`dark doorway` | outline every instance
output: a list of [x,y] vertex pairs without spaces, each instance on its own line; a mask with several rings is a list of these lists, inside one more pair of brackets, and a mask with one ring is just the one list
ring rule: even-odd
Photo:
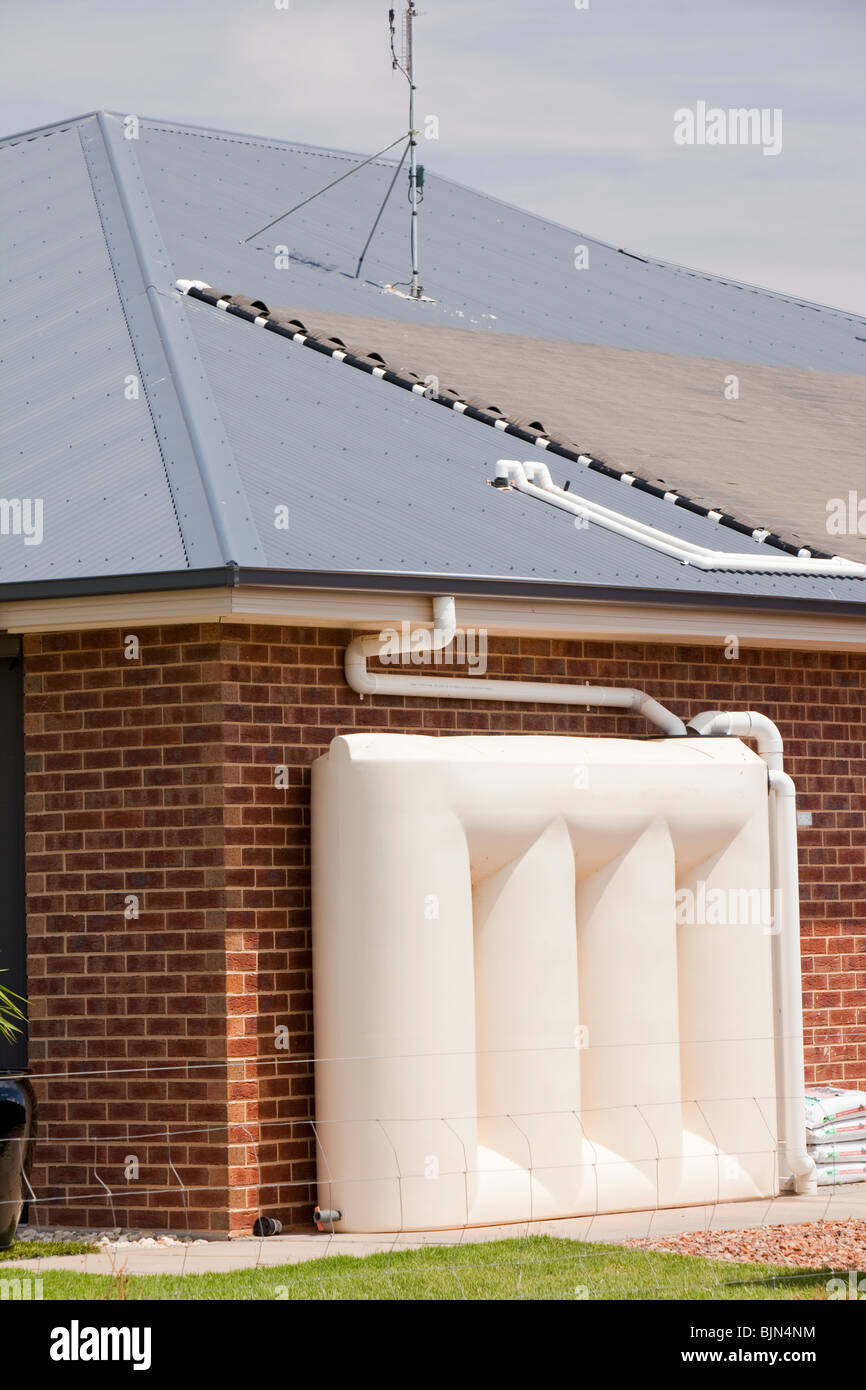
[[[0,635],[0,971],[0,980],[9,989],[22,996],[26,995],[26,941],[25,920],[23,696],[22,664],[19,638]],[[0,1071],[24,1070],[27,1060],[26,1031],[21,1031],[12,1043],[0,1042]]]

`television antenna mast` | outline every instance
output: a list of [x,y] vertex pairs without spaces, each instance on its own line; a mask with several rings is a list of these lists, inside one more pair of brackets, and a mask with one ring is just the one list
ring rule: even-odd
[[[409,200],[411,208],[410,235],[411,261],[411,281],[402,283],[409,288],[409,298],[425,299],[419,276],[419,208],[424,196],[424,167],[417,162],[417,132],[415,128],[414,23],[418,15],[414,0],[406,0],[406,8],[402,15],[398,56],[395,8],[390,8],[388,15],[392,69],[399,71],[406,77],[409,88],[409,130],[383,149],[363,160],[267,223],[240,241],[245,245],[262,235],[280,222],[302,209],[357,172],[379,159],[397,145],[403,144],[404,148],[357,263],[353,278],[358,279],[367,253],[408,153],[409,157]],[[397,285],[388,285],[385,289],[396,291]]]
[[389,22],[392,68],[403,73],[409,85],[409,199],[411,207],[410,238],[412,275],[410,285],[411,298],[421,298],[423,293],[419,278],[419,207],[423,197],[423,168],[417,165],[417,131],[415,127],[414,26],[418,13],[413,0],[408,0],[402,18],[400,52],[399,58],[396,49],[395,9],[389,9]]

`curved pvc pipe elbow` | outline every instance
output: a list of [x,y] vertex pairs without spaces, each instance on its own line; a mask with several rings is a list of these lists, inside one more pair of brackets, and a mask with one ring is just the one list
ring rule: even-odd
[[[369,658],[379,656],[385,644],[385,638],[380,634],[365,634],[354,639],[347,647],[344,658],[344,671],[347,682],[352,689],[361,694],[375,694],[379,686],[377,676],[368,669],[367,662]],[[444,649],[452,642],[456,633],[456,604],[453,596],[438,596],[433,599],[433,613],[434,623],[430,644],[430,650]],[[400,652],[408,654],[411,648],[401,643]]]
[[796,787],[791,777],[783,771],[778,769],[770,769],[768,775],[769,785],[778,795],[796,798]]
[[548,466],[542,462],[533,461],[522,464],[522,468],[526,481],[545,490],[554,488],[554,484]]
[[756,711],[706,711],[697,715],[689,721],[688,727],[702,735],[734,735],[742,738],[751,737],[756,739],[759,753],[770,768],[781,771],[784,748],[783,740],[777,725],[765,715]]
[[186,295],[192,287],[200,290],[205,291],[211,288],[209,284],[201,280],[191,279],[178,279],[175,283],[177,288]]
[[684,723],[669,710],[644,692],[637,690],[633,694],[637,697],[634,707],[650,721],[670,736],[687,736],[687,729]]
[[375,692],[376,686],[375,678],[367,669],[367,656],[376,654],[382,646],[378,638],[372,639],[376,644],[375,649],[370,650],[367,644],[372,640],[366,637],[357,637],[346,648],[344,659],[344,672],[347,682],[351,689],[361,694],[371,694]]

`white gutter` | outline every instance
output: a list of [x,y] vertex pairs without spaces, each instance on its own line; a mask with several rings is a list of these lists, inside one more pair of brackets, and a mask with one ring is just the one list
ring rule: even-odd
[[[542,500],[587,521],[591,521],[615,533],[702,570],[737,571],[824,576],[866,577],[866,566],[839,556],[820,560],[805,549],[797,556],[778,555],[770,556],[719,551],[685,540],[559,487],[554,484],[546,463],[499,459],[495,478],[525,494]],[[757,531],[754,537],[759,540],[769,533]]]
[[[685,736],[686,728],[682,721],[670,711],[642,691],[635,689],[442,676],[417,676],[372,672],[367,667],[367,658],[379,655],[386,645],[383,637],[370,635],[354,639],[346,650],[344,664],[346,679],[352,689],[363,695],[375,693],[445,699],[472,699],[527,703],[573,704],[629,709],[641,714],[669,736]],[[456,613],[454,597],[440,597],[433,600],[435,623],[429,650],[439,650],[451,643],[456,631]],[[404,642],[399,649],[401,653],[412,654],[412,646]]]
[[767,764],[770,795],[770,825],[772,872],[775,902],[781,902],[780,920],[774,920],[772,947],[774,994],[778,1124],[780,1153],[789,1170],[780,1172],[780,1180],[800,1195],[817,1192],[815,1165],[806,1145],[805,1085],[796,799],[796,786],[783,768],[783,742],[779,729],[771,719],[755,711],[725,712],[708,710],[689,721],[688,728],[704,735],[729,735],[756,738],[759,754]]

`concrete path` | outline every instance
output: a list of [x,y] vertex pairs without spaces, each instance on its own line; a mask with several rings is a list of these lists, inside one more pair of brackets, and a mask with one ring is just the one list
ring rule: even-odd
[[462,1244],[542,1234],[579,1240],[617,1243],[633,1237],[662,1236],[701,1231],[855,1218],[866,1220],[866,1183],[820,1189],[817,1197],[780,1197],[719,1204],[462,1230],[384,1234],[291,1233],[262,1239],[210,1240],[205,1244],[158,1247],[108,1246],[94,1254],[26,1259],[0,1265],[0,1279],[6,1270],[60,1270],[111,1274],[120,1269],[129,1274],[199,1274],[249,1268],[263,1269],[336,1255],[362,1255],[434,1246],[448,1248]]

